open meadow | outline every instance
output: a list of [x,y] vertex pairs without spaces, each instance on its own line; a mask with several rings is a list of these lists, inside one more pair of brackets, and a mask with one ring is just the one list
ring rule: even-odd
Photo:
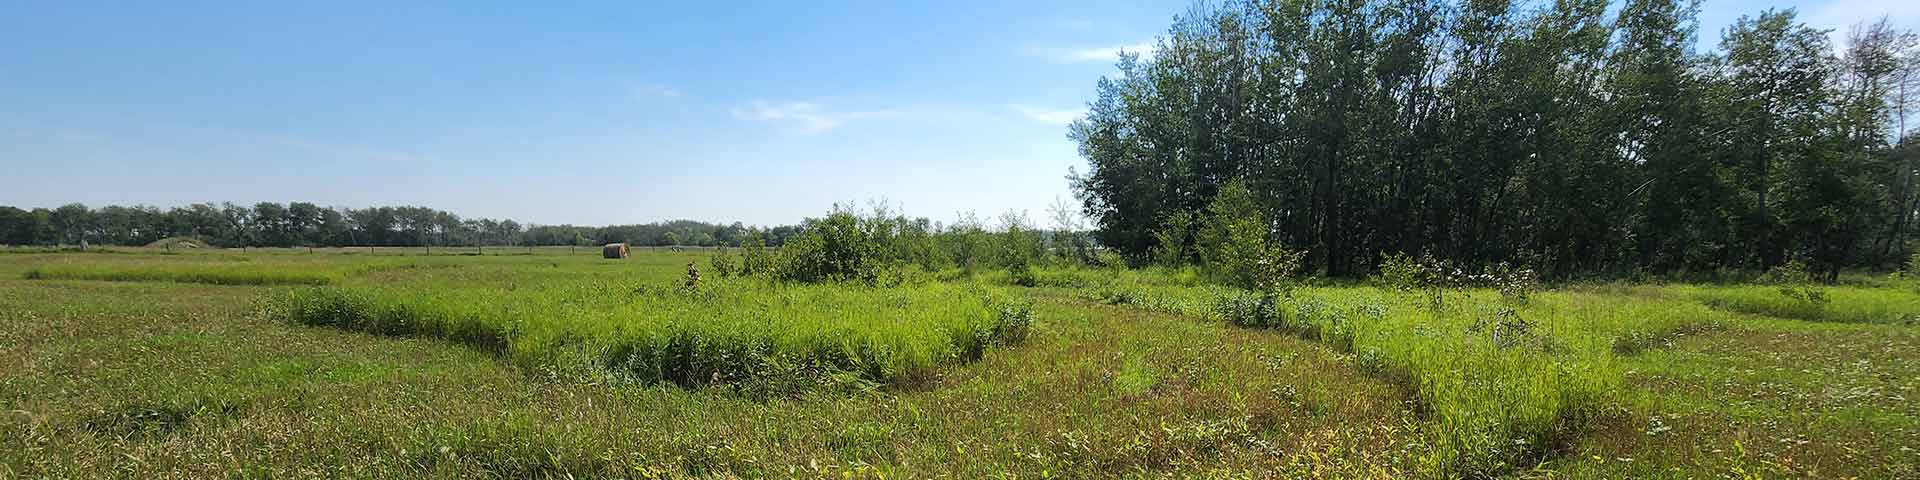
[[1283,294],[1259,294],[1200,281],[1193,270],[1046,267],[1019,282],[1005,271],[908,272],[865,284],[807,284],[716,274],[711,251],[642,251],[623,261],[545,248],[508,255],[368,255],[362,252],[20,253],[0,256],[0,477],[688,477],[1093,478],[1134,477],[1911,478],[1920,474],[1920,285],[1898,279],[1858,278],[1820,289],[1828,301],[1806,302],[1761,285],[1574,284],[1535,290],[1405,287],[1380,282],[1299,286]]
[[1920,479],[1920,115],[1920,1],[1382,0],[731,2],[26,2],[0,8],[0,216],[0,480],[273,478],[1400,479]]

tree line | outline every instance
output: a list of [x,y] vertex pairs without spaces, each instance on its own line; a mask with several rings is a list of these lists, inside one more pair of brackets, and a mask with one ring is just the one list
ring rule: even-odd
[[807,283],[848,281],[892,285],[955,270],[969,276],[988,269],[1005,269],[1013,283],[1032,287],[1040,282],[1036,267],[1089,265],[1103,266],[1120,264],[1110,253],[1100,252],[1083,229],[1070,204],[1062,201],[1050,208],[1051,229],[1038,228],[1024,211],[1009,210],[998,217],[996,226],[970,212],[963,212],[951,223],[935,222],[923,217],[909,217],[882,203],[864,212],[848,205],[836,205],[826,216],[806,219],[778,251],[764,249],[762,232],[750,231],[737,256],[721,248],[709,263],[720,276],[760,276]]
[[[612,226],[526,225],[510,219],[464,218],[449,212],[418,206],[351,208],[330,208],[304,202],[280,203],[264,202],[251,205],[201,203],[166,209],[148,206],[90,208],[78,203],[50,209],[0,206],[0,245],[75,245],[82,244],[139,246],[174,237],[191,237],[218,247],[381,246],[465,246],[594,245],[621,241],[640,246],[738,246],[751,229],[741,223],[719,224],[687,220]],[[800,226],[786,225],[761,230],[764,244],[778,246],[797,233]]]
[[1069,176],[1100,243],[1136,261],[1201,261],[1199,245],[1214,198],[1229,185],[1244,186],[1265,224],[1254,230],[1276,244],[1303,252],[1306,269],[1333,276],[1365,275],[1387,254],[1429,255],[1461,265],[1524,264],[1555,277],[1764,269],[1792,261],[1807,262],[1831,277],[1844,267],[1887,265],[1907,253],[1916,229],[1915,171],[1920,145],[1904,126],[1920,77],[1914,35],[1883,21],[1854,26],[1836,52],[1826,31],[1806,26],[1792,10],[1769,10],[1737,20],[1706,52],[1697,48],[1697,4],[1680,0],[1557,0],[1539,3],[1498,0],[1253,0],[1195,9],[1177,19],[1150,57],[1123,53],[1116,75],[1099,80],[1096,98],[1068,134],[1090,166]]

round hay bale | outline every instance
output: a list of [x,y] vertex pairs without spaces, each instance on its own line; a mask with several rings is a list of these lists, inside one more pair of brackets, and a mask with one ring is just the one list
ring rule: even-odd
[[603,246],[603,257],[607,259],[626,259],[629,255],[629,249],[627,243],[610,243]]

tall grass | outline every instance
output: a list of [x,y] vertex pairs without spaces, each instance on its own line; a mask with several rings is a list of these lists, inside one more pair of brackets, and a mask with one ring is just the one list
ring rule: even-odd
[[1825,301],[1813,301],[1782,294],[1779,287],[1758,285],[1712,286],[1681,285],[1649,288],[1663,288],[1671,294],[1683,295],[1713,307],[1737,312],[1800,320],[1826,322],[1894,324],[1912,325],[1920,320],[1920,293],[1911,288],[1877,288],[1846,286],[1816,287],[1824,296]]
[[286,265],[262,264],[240,264],[218,265],[213,264],[111,263],[67,263],[35,266],[25,271],[23,278],[33,280],[91,280],[104,281],[197,283],[223,285],[323,285],[336,282],[342,277],[341,273],[332,270],[302,269]]
[[[1675,331],[1707,328],[1726,315],[1687,301],[1615,297],[1572,291],[1539,293],[1522,302],[1491,290],[1451,291],[1446,302],[1436,307],[1424,293],[1402,293],[1370,287],[1323,287],[1299,289],[1289,296],[1201,286],[1163,272],[1089,272],[1087,278],[1053,280],[1062,284],[1079,285],[1083,296],[1105,302],[1194,315],[1247,327],[1272,329],[1320,342],[1349,354],[1363,370],[1406,385],[1427,417],[1425,425],[1437,443],[1422,465],[1432,475],[1446,477],[1498,475],[1531,464],[1578,438],[1616,405],[1624,376],[1616,358],[1651,340]],[[1048,278],[1070,276],[1054,272]]]
[[1028,305],[988,288],[931,284],[891,289],[850,285],[787,285],[747,279],[711,280],[694,289],[651,283],[588,278],[460,288],[447,283],[398,286],[327,287],[292,290],[279,304],[281,315],[294,322],[381,334],[433,337],[464,343],[506,355],[521,365],[560,372],[597,374],[643,383],[668,382],[687,386],[748,385],[757,388],[771,382],[809,382],[845,375],[876,383],[900,383],[924,378],[941,365],[979,358],[992,345],[1021,341],[1032,318]]

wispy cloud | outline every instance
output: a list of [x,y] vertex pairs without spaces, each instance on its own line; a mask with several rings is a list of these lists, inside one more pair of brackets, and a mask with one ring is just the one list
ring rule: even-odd
[[1075,63],[1098,62],[1112,62],[1117,60],[1121,52],[1140,54],[1144,57],[1151,57],[1156,54],[1157,46],[1154,42],[1140,42],[1136,43],[1090,47],[1028,47],[1023,49],[1022,53],[1029,56],[1046,58],[1061,62]]
[[1068,61],[1083,62],[1099,62],[1116,60],[1121,52],[1134,53],[1150,56],[1156,51],[1156,45],[1150,42],[1073,50],[1066,53],[1063,59]]
[[899,113],[889,110],[849,111],[835,111],[823,105],[806,102],[779,102],[753,101],[747,105],[734,108],[731,112],[736,119],[785,125],[801,133],[811,134],[824,132],[856,120],[893,116]]
[[1875,23],[1884,17],[1896,28],[1913,29],[1920,26],[1920,3],[1909,0],[1856,0],[1827,3],[1825,6],[1802,10],[1801,20],[1813,27],[1830,29],[1830,39],[1836,49],[1846,49],[1846,38],[1855,25]]
[[1008,107],[1029,119],[1037,122],[1055,125],[1068,125],[1083,114],[1083,110],[1077,109],[1060,109],[1020,104],[1013,104]]

